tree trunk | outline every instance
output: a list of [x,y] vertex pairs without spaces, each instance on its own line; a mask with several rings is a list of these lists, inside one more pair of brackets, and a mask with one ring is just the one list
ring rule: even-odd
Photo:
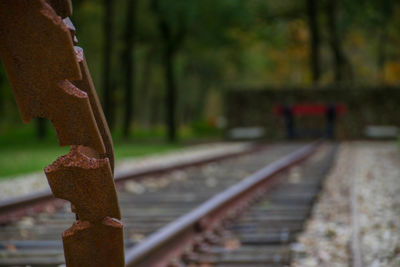
[[386,44],[388,41],[386,29],[386,27],[382,27],[382,28],[379,34],[378,45],[377,49],[378,49],[377,63],[378,83],[381,84],[385,84],[385,78],[384,71],[386,60]]
[[127,0],[126,14],[125,37],[125,49],[123,53],[123,58],[125,73],[125,97],[123,133],[124,137],[128,137],[132,120],[133,108],[133,99],[135,80],[135,64],[133,58],[134,57],[135,31],[136,17],[135,19],[136,11],[136,0]]
[[343,79],[342,70],[343,72],[344,61],[342,49],[339,36],[338,37],[337,24],[337,0],[328,0],[326,7],[327,19],[328,29],[330,40],[330,44],[334,59],[334,76],[336,82],[341,82]]
[[182,14],[176,14],[179,20],[179,29],[174,33],[165,16],[160,9],[158,0],[153,0],[151,3],[154,12],[158,18],[158,25],[163,42],[163,60],[165,75],[165,79],[167,84],[166,89],[166,108],[167,110],[166,115],[167,137],[169,142],[175,142],[177,138],[176,129],[176,81],[174,75],[174,62],[175,56],[180,46],[183,42],[186,32],[185,24],[182,18]]
[[0,116],[3,116],[4,108],[5,98],[4,91],[3,80],[4,82],[5,73],[4,73],[2,65],[0,63]]
[[307,0],[307,11],[309,23],[309,29],[311,37],[310,52],[310,60],[312,76],[313,84],[317,85],[319,81],[321,73],[320,68],[320,40],[318,24],[318,15],[317,0]]
[[104,22],[103,26],[104,31],[104,35],[103,66],[103,96],[104,112],[110,129],[112,129],[114,125],[114,111],[115,107],[114,102],[114,97],[111,80],[111,67],[112,45],[112,34],[113,12],[113,0],[104,0]]
[[353,72],[351,64],[343,50],[341,39],[337,27],[337,13],[338,11],[337,0],[327,0],[326,10],[327,18],[327,23],[330,41],[330,44],[333,55],[334,61],[334,79],[336,83],[340,83],[344,81],[349,82],[353,81]]
[[140,92],[141,99],[140,101],[141,105],[139,115],[140,113],[140,119],[141,125],[144,125],[147,129],[151,124],[151,117],[152,107],[156,107],[152,103],[153,90],[151,90],[150,84],[152,77],[152,64],[154,49],[151,47],[146,53],[144,60],[143,67],[143,72],[141,75]]
[[173,67],[174,55],[173,49],[170,44],[167,44],[165,48],[164,55],[164,61],[165,77],[167,84],[166,105],[167,111],[166,118],[167,132],[168,142],[176,142],[176,117],[175,113],[176,109],[176,89],[174,73]]

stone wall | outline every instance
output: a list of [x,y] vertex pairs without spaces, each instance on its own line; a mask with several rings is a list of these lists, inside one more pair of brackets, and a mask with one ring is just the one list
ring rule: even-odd
[[[285,128],[283,118],[276,115],[273,110],[275,105],[284,104],[290,105],[301,104],[346,104],[347,110],[345,114],[337,117],[335,136],[340,139],[355,139],[364,137],[365,128],[370,125],[389,125],[400,126],[400,88],[321,88],[317,89],[303,88],[290,88],[284,89],[264,88],[266,89],[228,90],[225,96],[225,114],[228,122],[227,127],[228,130],[236,127],[247,127],[262,126],[265,130],[265,138],[270,139],[281,139],[285,137]],[[324,116],[297,116],[295,119],[296,128],[301,132],[305,133],[317,133],[325,128],[325,120]],[[312,134],[307,135],[311,138]]]

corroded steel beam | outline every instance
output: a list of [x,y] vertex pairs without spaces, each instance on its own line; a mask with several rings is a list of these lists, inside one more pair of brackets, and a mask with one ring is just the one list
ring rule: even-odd
[[25,122],[29,122],[32,118],[41,117],[50,119],[54,125],[60,145],[71,146],[70,153],[60,157],[44,169],[53,194],[57,197],[70,201],[73,210],[77,215],[77,221],[69,228],[62,235],[67,266],[124,266],[124,256],[123,235],[120,210],[113,177],[114,163],[113,145],[109,129],[102,110],[81,48],[76,46],[75,28],[68,17],[72,15],[71,0],[0,0],[0,56],[2,60],[22,117]]

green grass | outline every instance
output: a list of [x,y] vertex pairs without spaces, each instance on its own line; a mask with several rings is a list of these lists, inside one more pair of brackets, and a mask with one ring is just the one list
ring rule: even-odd
[[33,145],[28,147],[20,147],[12,149],[0,149],[0,178],[7,176],[11,176],[43,170],[44,167],[48,165],[52,162],[59,156],[64,154],[68,152],[68,148],[62,148],[54,146],[43,145],[43,146],[38,145],[36,146]]
[[[55,133],[49,125],[46,139],[43,141],[38,141],[35,134],[35,125],[33,121],[32,123],[26,125],[8,128],[0,127],[0,179],[2,179],[28,173],[41,171],[58,157],[67,153],[69,148],[59,146]],[[123,158],[132,157],[138,157],[147,155],[164,153],[185,146],[182,144],[203,143],[209,141],[220,140],[221,135],[221,131],[214,128],[210,127],[204,122],[199,122],[187,127],[181,127],[179,135],[180,142],[172,144],[165,142],[165,130],[161,126],[146,130],[135,126],[132,134],[129,140],[123,138],[120,130],[113,131],[114,146],[116,161]]]
[[[41,171],[58,157],[67,153],[69,149],[68,147],[60,147],[54,134],[50,131],[45,141],[40,141],[36,140],[32,127],[25,127],[20,129],[2,133],[0,137],[0,180],[6,177],[10,177],[33,172]],[[114,142],[115,157],[117,161],[122,158],[131,157],[136,157],[154,154],[164,153],[184,146],[180,144],[168,144],[157,140],[155,141],[130,142],[117,138]]]
[[[59,156],[68,153],[68,147],[60,147],[57,145],[52,145],[45,143],[37,143],[25,147],[5,148],[0,148],[0,179],[6,177],[39,171],[43,170],[43,168],[51,163]],[[142,144],[128,143],[130,144],[117,143],[115,146],[115,152],[116,160],[127,157],[136,157],[154,154],[164,153],[181,147],[181,145],[175,144]]]

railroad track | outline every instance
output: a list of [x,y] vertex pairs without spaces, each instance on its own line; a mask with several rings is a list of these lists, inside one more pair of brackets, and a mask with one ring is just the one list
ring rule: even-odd
[[[301,227],[310,210],[311,203],[317,193],[320,181],[332,160],[333,154],[331,146],[325,145],[320,150],[318,160],[308,161],[297,184],[285,181],[285,175],[278,173],[311,154],[316,145],[289,143],[270,145],[265,149],[245,156],[208,164],[201,167],[187,168],[160,176],[156,179],[143,180],[142,184],[132,182],[127,178],[118,185],[118,193],[123,216],[126,257],[127,266],[156,266],[169,263],[174,258],[181,263],[194,266],[202,264],[219,264],[224,262],[219,259],[226,257],[223,243],[228,243],[230,237],[238,234],[233,244],[240,244],[241,253],[248,249],[249,255],[256,253],[246,246],[246,242],[241,240],[242,236],[235,231],[242,228],[243,220],[251,225],[257,224],[259,217],[266,220],[260,222],[271,227],[262,227],[270,237],[289,243]],[[61,209],[48,210],[32,216],[26,217],[19,221],[5,224],[0,228],[0,266],[58,266],[64,263],[64,259],[60,232],[71,225],[75,218],[65,204]],[[232,217],[246,207],[257,196],[263,196],[265,191],[278,182],[283,183],[268,195],[268,199],[255,206],[250,212],[250,216],[239,220],[239,226],[233,224],[223,231],[221,237],[216,239],[214,229],[221,229],[221,219]],[[277,264],[278,257],[283,263],[286,256],[275,253],[272,257]],[[189,252],[193,244],[198,250]],[[279,248],[283,251],[288,248],[280,244]],[[206,242],[215,244],[212,246],[204,246]],[[267,212],[264,217],[257,214]],[[310,179],[301,179],[304,175]],[[247,266],[242,260],[242,266]],[[285,197],[292,194],[290,199]]]
[[[125,168],[122,170],[117,169],[115,173],[115,184],[121,184],[128,180],[140,180],[152,176],[156,176],[168,173],[177,170],[189,167],[200,166],[209,163],[237,157],[241,156],[261,150],[265,148],[265,144],[258,144],[254,143],[248,145],[243,149],[236,151],[221,152],[211,156],[202,156],[195,159],[182,159],[165,164],[157,164],[153,166],[137,168]],[[35,192],[31,194],[0,201],[0,224],[4,224],[13,221],[17,221],[22,216],[26,214],[36,213],[46,209],[48,203],[56,204],[57,206],[65,202],[54,203],[55,198],[50,189],[46,189],[46,190]]]
[[225,227],[214,232],[208,239],[206,244],[198,247],[195,251],[186,254],[182,262],[189,266],[230,266],[234,267],[243,266],[289,266],[291,259],[291,245],[296,239],[297,234],[303,230],[304,223],[310,214],[313,203],[319,191],[323,179],[326,175],[333,161],[336,149],[331,147],[322,149],[310,160],[293,169],[291,173],[283,175],[274,189],[268,194],[262,197],[239,217],[225,223]]

